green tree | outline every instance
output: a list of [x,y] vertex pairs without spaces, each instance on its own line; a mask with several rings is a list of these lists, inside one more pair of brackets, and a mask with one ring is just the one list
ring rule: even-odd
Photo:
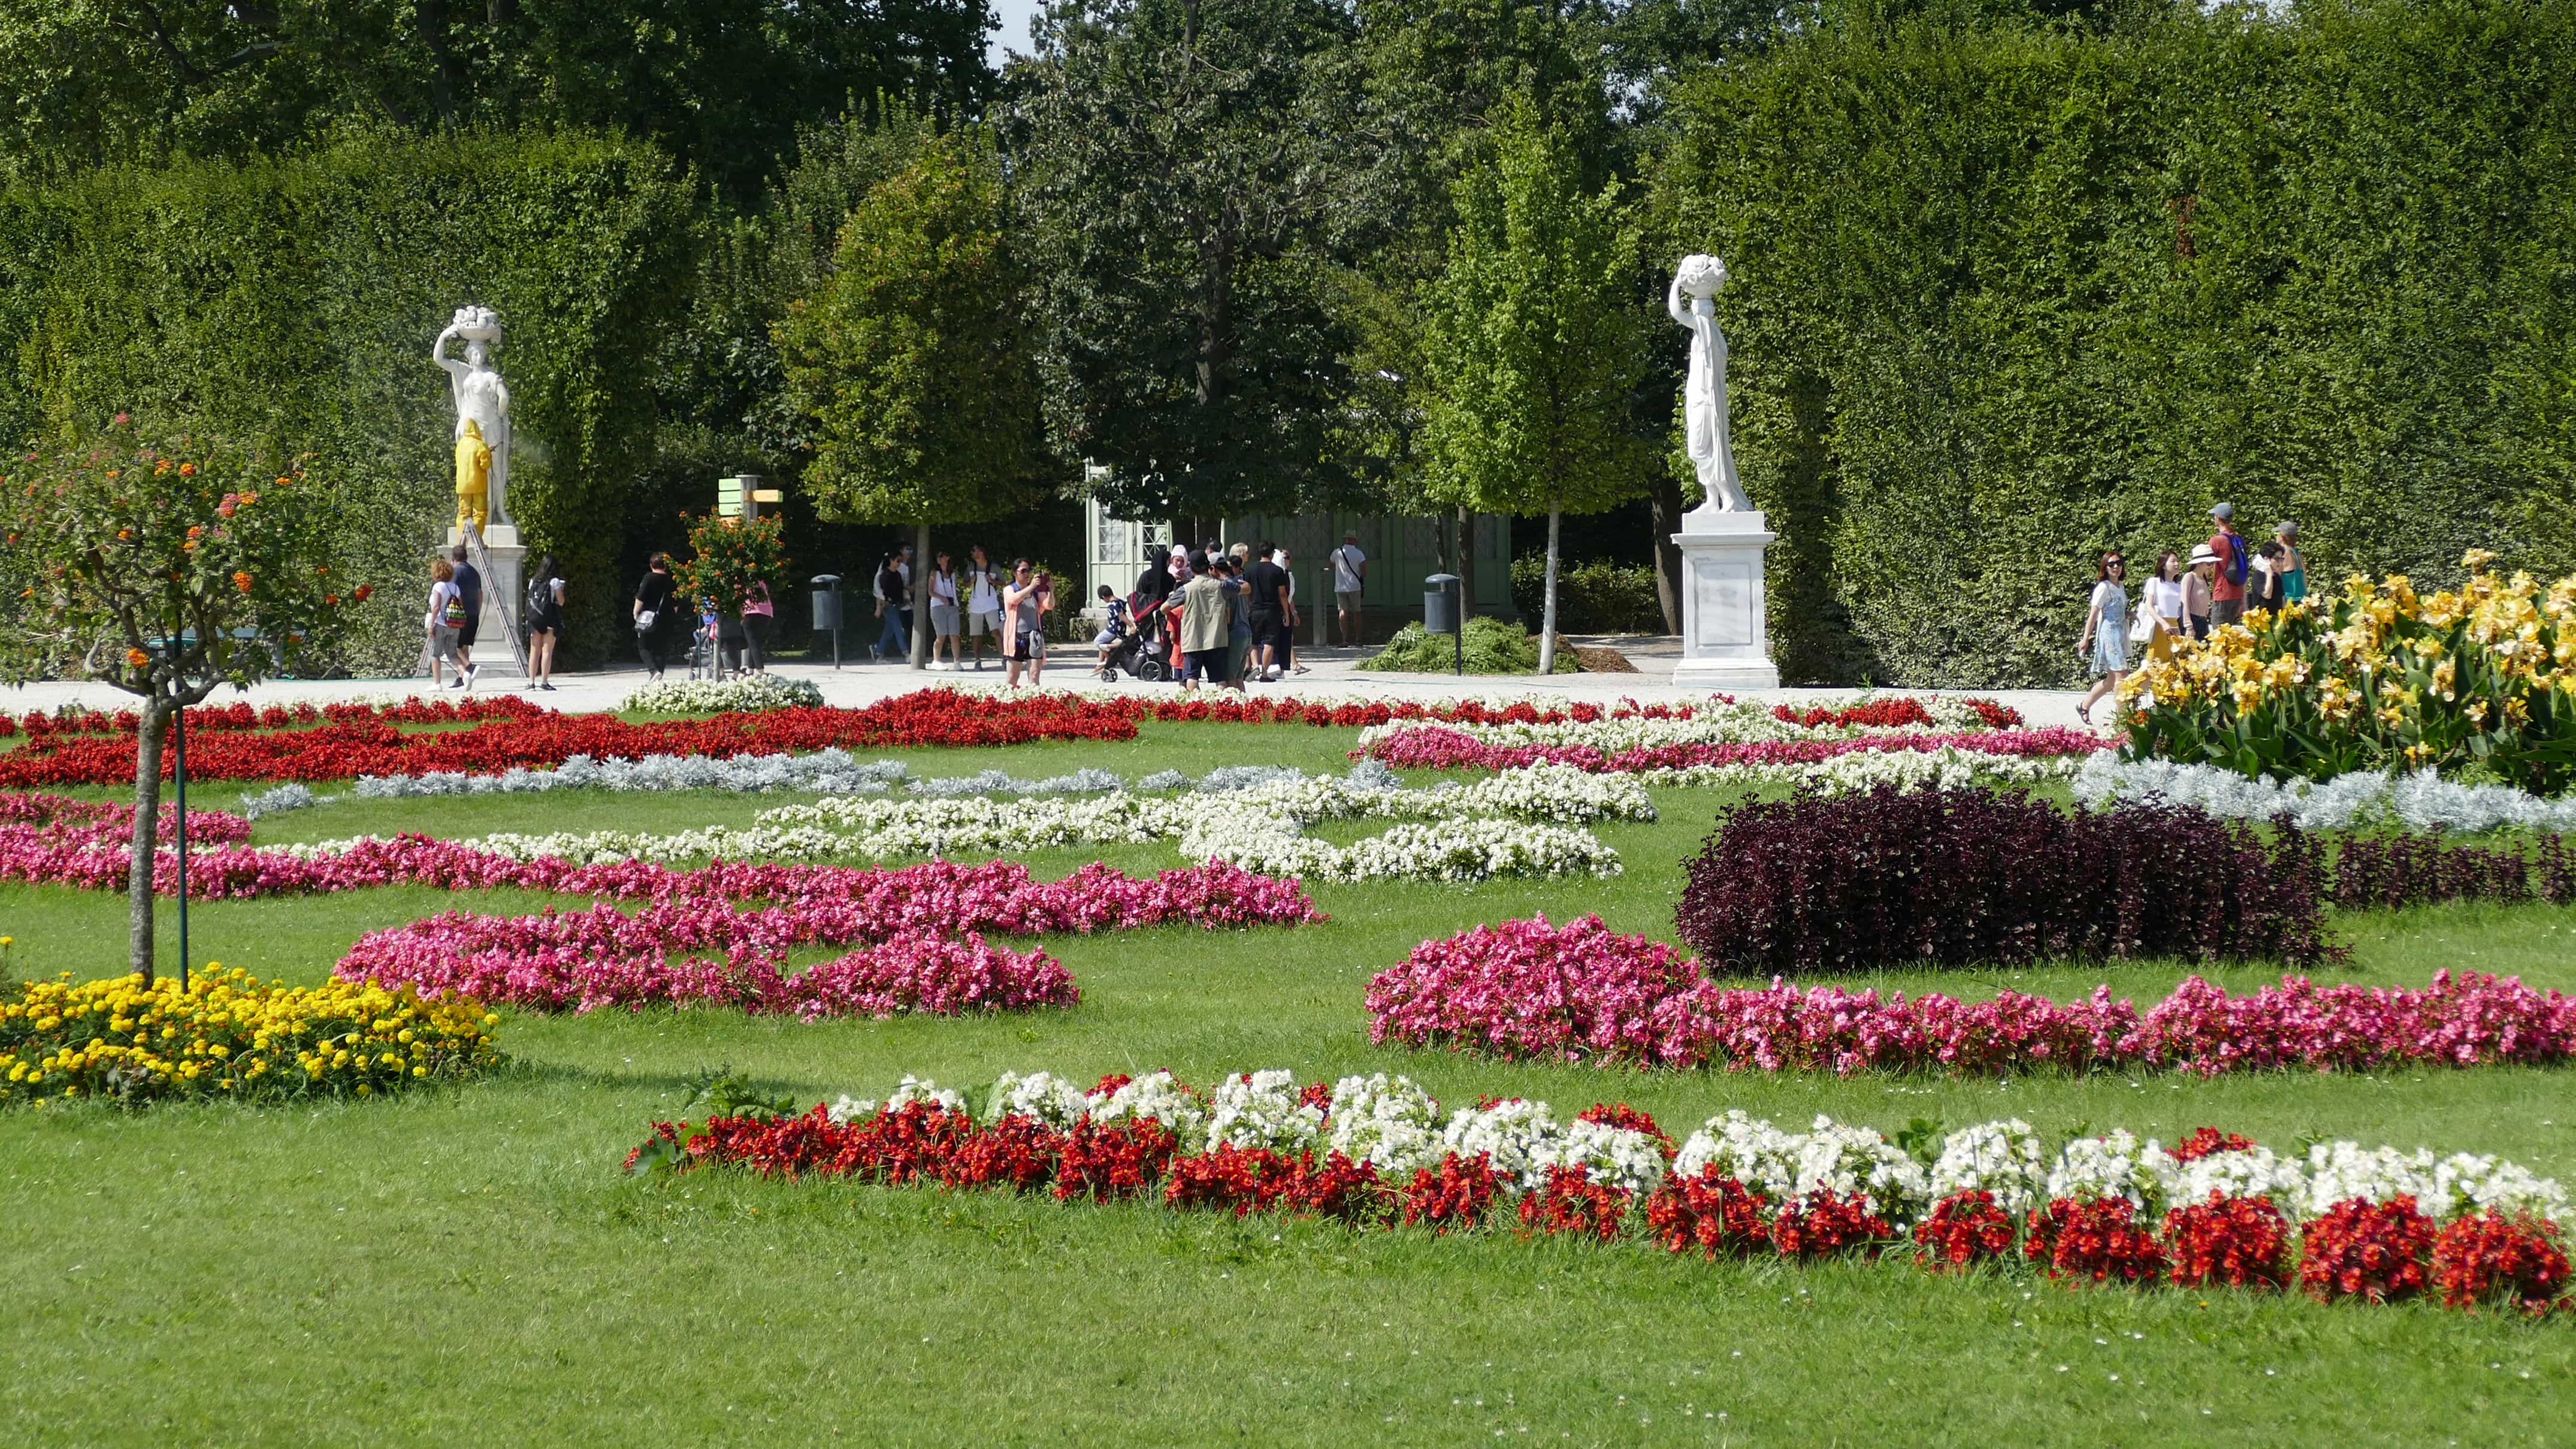
[[1516,107],[1498,133],[1493,161],[1460,181],[1448,266],[1426,293],[1421,445],[1431,494],[1489,512],[1548,513],[1549,533],[1539,672],[1553,670],[1560,519],[1563,512],[1596,512],[1646,490],[1653,453],[1628,426],[1633,393],[1644,371],[1643,309],[1635,287],[1637,236],[1625,227],[1618,186],[1587,193],[1574,152],[1564,138]]
[[1345,490],[1355,473],[1338,426],[1350,390],[1349,331],[1327,297],[1337,266],[1363,244],[1342,209],[1357,160],[1379,143],[1361,102],[1350,15],[1330,0],[1069,0],[1046,19],[1040,56],[1011,74],[1024,95],[1010,123],[1049,331],[1042,359],[1048,425],[1060,451],[1108,469],[1100,494],[1125,516],[1213,517],[1246,510],[1293,511],[1300,501]]
[[1044,492],[1046,458],[1023,270],[1013,256],[998,163],[984,137],[952,134],[925,141],[906,167],[872,190],[842,226],[832,272],[814,293],[793,303],[777,333],[792,394],[813,425],[802,487],[826,519],[912,523],[916,529],[914,668],[924,667],[930,636],[927,596],[931,524],[983,521],[1023,506]]
[[797,127],[882,94],[947,114],[979,110],[993,86],[984,43],[994,24],[989,0],[284,0],[264,5],[207,0],[0,0],[0,152],[24,167],[158,159],[171,152],[240,158],[305,140],[351,121],[426,133],[462,126],[573,125],[625,131],[687,161],[736,199],[750,199],[795,149]]
[[688,533],[690,557],[673,565],[674,594],[738,618],[756,585],[776,589],[789,567],[781,521],[774,517],[756,517],[748,520],[707,515],[693,522]]
[[164,738],[175,713],[227,683],[242,687],[326,653],[350,611],[369,591],[359,585],[346,597],[327,563],[336,510],[322,484],[306,477],[300,463],[281,463],[197,439],[147,440],[119,414],[116,424],[50,455],[29,455],[0,485],[0,581],[12,606],[0,620],[0,673],[12,682],[67,676],[96,678],[140,698],[130,876],[130,961],[148,982],[154,971],[154,885]]

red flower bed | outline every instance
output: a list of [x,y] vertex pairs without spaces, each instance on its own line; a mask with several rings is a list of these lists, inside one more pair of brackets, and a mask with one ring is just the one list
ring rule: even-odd
[[2207,1201],[2174,1208],[2165,1214],[2163,1235],[2169,1256],[2171,1281],[2190,1288],[2219,1282],[2232,1287],[2284,1287],[2288,1281],[2290,1224],[2269,1197],[2229,1197],[2213,1191]]
[[1176,1135],[1158,1121],[1149,1120],[1101,1125],[1085,1116],[1065,1134],[1060,1144],[1054,1191],[1059,1199],[1121,1200],[1134,1197],[1164,1176],[1178,1142]]
[[2251,1139],[2205,1125],[2196,1129],[2170,1149],[2170,1155],[2179,1163],[2189,1163],[2214,1153],[2252,1150],[2257,1144]]
[[1168,1163],[1164,1201],[1174,1208],[1231,1210],[1238,1217],[1272,1209],[1286,1196],[1295,1179],[1295,1161],[1273,1149],[1222,1143],[1209,1153],[1174,1158]]
[[2557,1244],[2557,1228],[2548,1222],[2511,1218],[2492,1210],[2456,1220],[2436,1236],[2431,1253],[2432,1275],[2446,1306],[2465,1307],[2483,1303],[2540,1316],[2566,1306],[2560,1298],[2570,1278],[2570,1260]]
[[1817,1260],[1853,1250],[1875,1259],[1885,1244],[1899,1236],[1885,1218],[1874,1212],[1864,1194],[1843,1195],[1820,1187],[1783,1204],[1771,1221],[1771,1243],[1782,1258]]
[[1733,1177],[1721,1176],[1711,1167],[1694,1178],[1668,1177],[1647,1200],[1646,1217],[1649,1233],[1671,1253],[1684,1253],[1697,1249],[1709,1258],[1747,1255],[1770,1242],[1765,1198]]
[[1806,728],[1849,727],[1901,728],[1934,726],[1936,720],[1921,703],[1909,696],[1889,696],[1842,708],[1812,708],[1801,712],[1786,704],[1774,706],[1771,712],[1774,718]]
[[1522,1196],[1517,1210],[1524,1228],[1550,1235],[1571,1234],[1608,1242],[1618,1237],[1631,1199],[1627,1190],[1592,1182],[1583,1168],[1552,1165],[1540,1190]]
[[2373,1304],[2395,1301],[2423,1292],[2427,1282],[2427,1260],[2434,1235],[2433,1225],[2411,1196],[2401,1194],[2385,1204],[2352,1199],[2337,1203],[2304,1227],[2299,1272],[2303,1288],[2322,1302],[2354,1297]]
[[2008,1259],[2016,1237],[2011,1216],[1998,1206],[1990,1191],[1972,1190],[1955,1193],[1935,1205],[1931,1213],[1913,1228],[1913,1238],[1920,1248],[1922,1264],[1934,1271],[1961,1270],[1978,1263]]
[[[930,688],[854,709],[800,708],[721,714],[699,719],[630,724],[608,714],[562,715],[522,704],[489,709],[471,728],[405,733],[394,726],[411,718],[399,707],[304,729],[257,733],[219,733],[190,743],[191,778],[206,780],[325,780],[438,772],[498,773],[514,767],[554,767],[577,754],[599,759],[636,759],[655,754],[720,757],[807,752],[828,748],[981,747],[1060,739],[1115,741],[1135,738],[1139,703],[1051,694],[1004,697]],[[48,736],[0,755],[0,787],[118,783],[134,776],[134,746],[129,738]],[[437,706],[417,707],[435,723]]]
[[1501,1189],[1485,1153],[1466,1158],[1450,1152],[1436,1168],[1418,1169],[1402,1192],[1401,1221],[1408,1225],[1428,1225],[1436,1233],[1476,1227],[1484,1221]]
[[2165,1252],[2154,1235],[2136,1222],[2133,1205],[2121,1197],[2081,1202],[2061,1197],[2031,1216],[2023,1254],[2053,1278],[2143,1283],[2161,1276],[2166,1268]]

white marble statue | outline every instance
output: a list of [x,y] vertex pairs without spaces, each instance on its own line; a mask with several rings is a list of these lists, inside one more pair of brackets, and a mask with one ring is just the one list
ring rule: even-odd
[[[502,330],[498,315],[487,307],[469,306],[458,309],[433,346],[432,359],[449,373],[456,419],[453,437],[464,440],[471,424],[489,453],[486,497],[473,500],[483,506],[472,510],[478,517],[487,513],[490,525],[508,525],[505,503],[511,437],[508,389],[490,359],[490,347],[500,339]],[[470,484],[460,449],[460,518],[466,513],[465,497]],[[466,351],[462,362],[446,355],[452,339],[463,339]]]
[[1704,502],[1684,520],[1724,513],[1751,512],[1752,506],[1740,483],[1732,454],[1726,374],[1728,345],[1715,319],[1714,297],[1729,277],[1722,260],[1706,254],[1693,254],[1681,260],[1668,293],[1668,311],[1676,323],[1690,329],[1693,338],[1685,390],[1686,447],[1704,492]]

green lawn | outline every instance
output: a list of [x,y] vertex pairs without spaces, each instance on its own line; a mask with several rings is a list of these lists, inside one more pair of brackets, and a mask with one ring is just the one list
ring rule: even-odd
[[[1680,1261],[1642,1247],[1426,1237],[926,1191],[619,1177],[618,1160],[696,1069],[726,1061],[805,1098],[880,1093],[906,1070],[979,1089],[1004,1069],[1220,1071],[1278,1064],[1313,1079],[1364,1069],[1405,1070],[1453,1104],[1490,1091],[1648,1107],[1677,1135],[1729,1105],[1797,1123],[1820,1111],[1881,1126],[2023,1115],[2054,1136],[2084,1123],[2174,1136],[2209,1121],[2289,1147],[2306,1133],[2504,1153],[2561,1178],[2576,1174],[2576,1105],[2563,1074],[2525,1070],[2189,1079],[1770,1078],[1523,1067],[1368,1046],[1363,984],[1422,938],[1539,909],[1667,936],[1680,868],[1719,802],[1708,792],[1665,791],[1660,823],[1602,828],[1630,866],[1617,882],[1317,888],[1328,925],[1224,934],[1174,930],[1050,941],[1084,991],[1079,1009],[1005,1019],[798,1024],[700,1012],[504,1018],[509,1068],[479,1085],[415,1098],[295,1109],[26,1110],[0,1118],[11,1384],[0,1427],[15,1444],[1467,1444],[2565,1444],[2576,1421],[2576,1324],[2532,1325],[2427,1308],[2329,1309],[2283,1295],[2072,1290],[2011,1274],[1942,1281],[1897,1264],[1800,1270]],[[2417,985],[2443,964],[2576,988],[2576,912],[2536,906],[2342,917],[2350,979]],[[347,803],[263,821],[262,842],[409,829],[438,833],[742,823],[772,801],[726,796],[559,796]],[[541,897],[407,890],[193,908],[196,956],[315,981],[357,933],[447,908],[528,909]],[[1248,760],[1336,768],[1354,731],[1160,726],[1138,742],[919,755],[922,773],[1192,770]],[[24,973],[106,974],[122,952],[122,899],[50,888],[0,887],[0,921]],[[1902,989],[2164,993],[2186,968],[2163,964],[1882,975]],[[1131,870],[1178,863],[1167,848],[1110,851]],[[1031,860],[1052,875],[1084,858],[1068,851]],[[2219,972],[2240,991],[2274,973]]]

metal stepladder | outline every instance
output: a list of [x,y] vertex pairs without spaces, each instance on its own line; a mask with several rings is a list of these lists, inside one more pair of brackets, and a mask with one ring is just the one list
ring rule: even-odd
[[[522,620],[512,606],[514,602],[496,587],[496,570],[479,531],[468,523],[459,526],[472,562],[483,584],[485,594],[501,623],[515,663],[522,677],[528,677],[529,665],[526,642],[521,631]],[[425,636],[415,672],[424,677],[430,673],[434,655],[430,643]]]

